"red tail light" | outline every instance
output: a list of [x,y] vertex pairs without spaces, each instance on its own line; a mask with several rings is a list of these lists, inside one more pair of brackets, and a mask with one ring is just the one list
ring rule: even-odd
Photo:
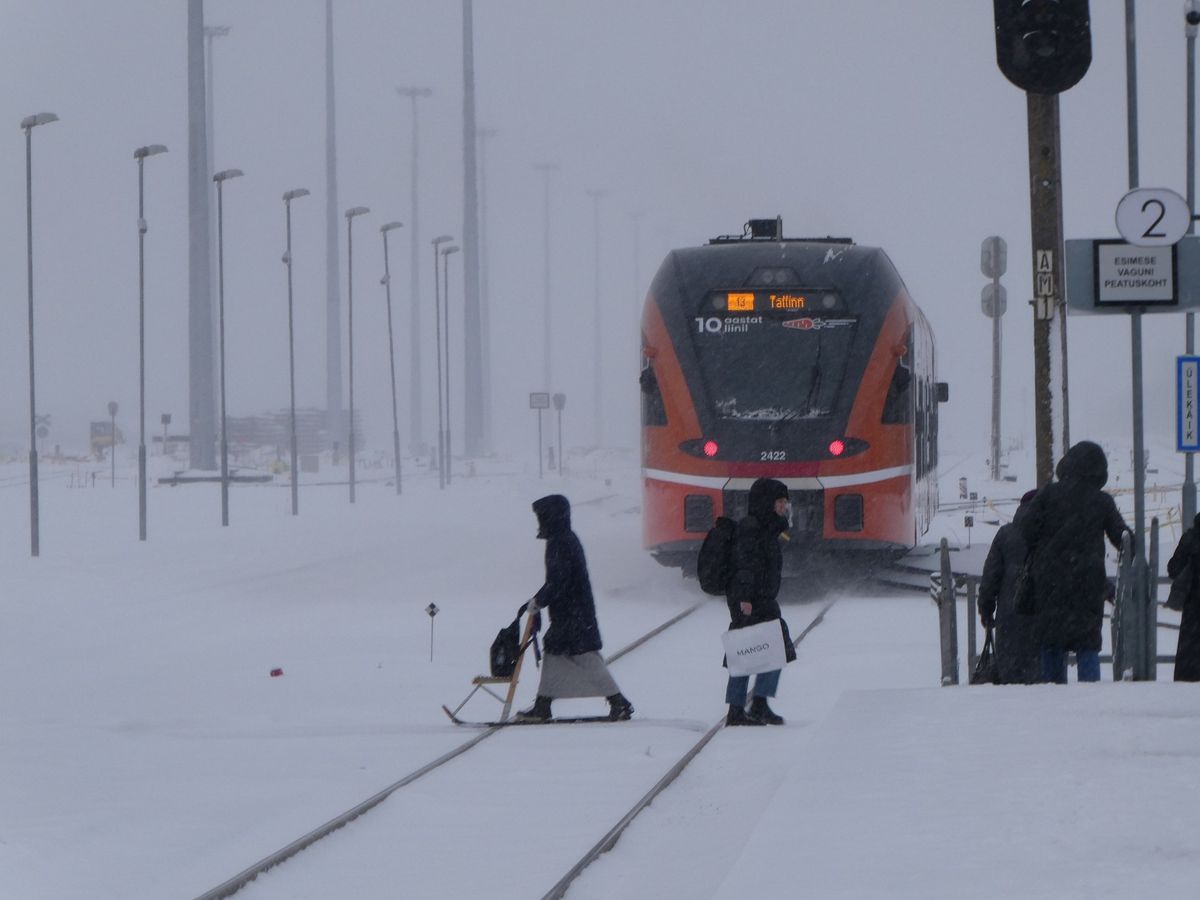
[[718,443],[712,440],[708,440],[703,445],[703,451],[706,456],[711,458],[716,456],[719,450]]
[[837,457],[843,454],[845,450],[845,444],[841,439],[836,439],[829,443],[828,449],[831,455]]

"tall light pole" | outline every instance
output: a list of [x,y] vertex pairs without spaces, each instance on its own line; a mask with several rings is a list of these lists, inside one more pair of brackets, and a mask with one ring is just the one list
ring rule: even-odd
[[212,176],[217,188],[218,303],[219,367],[219,386],[221,429],[221,504],[222,526],[229,526],[229,479],[226,390],[225,345],[224,286],[223,243],[223,185],[225,181],[242,176],[243,172],[238,169],[225,169]]
[[448,269],[448,256],[459,251],[460,246],[451,244],[441,249],[443,268],[443,288],[442,292],[444,307],[444,330],[445,350],[444,355],[445,377],[445,417],[444,422],[445,436],[444,440],[445,454],[445,484],[449,485],[452,481],[451,411],[450,356],[450,340]]
[[338,208],[336,145],[336,113],[334,71],[334,52],[332,0],[326,0],[325,59],[325,103],[326,224],[326,417],[328,433],[331,437],[340,433],[344,425],[342,413],[342,374],[340,300],[340,258],[338,244]]
[[282,199],[285,204],[286,248],[282,259],[287,269],[288,332],[289,356],[289,378],[290,392],[289,419],[291,490],[292,516],[298,515],[298,447],[296,423],[295,374],[293,293],[291,202],[295,199],[310,195],[309,189],[299,188],[285,192]]
[[401,463],[396,392],[396,385],[393,328],[388,240],[388,232],[397,228],[403,227],[403,223],[394,220],[380,227],[383,242],[384,274],[380,282],[385,286],[386,305],[388,329],[388,344],[393,421],[393,445],[395,464],[395,482],[396,494],[400,495],[402,491],[401,480]]
[[476,127],[479,149],[479,249],[480,303],[482,342],[482,369],[483,373],[482,396],[482,443],[485,453],[492,448],[492,336],[490,324],[490,301],[488,255],[487,173],[486,158],[487,140],[497,135],[497,130],[490,127]]
[[[1187,0],[1184,5],[1187,63],[1187,107],[1186,178],[1188,207],[1194,217],[1196,204],[1195,187],[1195,43],[1200,20],[1200,0]],[[1189,452],[1185,454],[1185,473],[1181,506],[1183,527],[1190,527],[1196,513],[1196,490],[1194,474],[1194,454]],[[1185,315],[1185,354],[1194,355],[1195,315],[1190,309]],[[1189,222],[1188,234],[1194,233],[1194,220]]]
[[602,323],[600,245],[600,201],[607,195],[607,191],[600,189],[590,189],[586,192],[593,202],[594,256],[594,299],[593,332],[594,372],[593,396],[595,439],[595,447],[600,448],[604,441],[604,423],[602,393]]
[[117,441],[117,430],[115,424],[115,417],[118,411],[118,403],[115,401],[108,401],[107,408],[110,418],[110,487],[115,489],[115,453]]
[[348,414],[349,490],[349,503],[355,503],[356,469],[355,459],[356,453],[354,410],[353,288],[353,270],[352,225],[354,218],[369,213],[369,207],[357,206],[346,210],[344,214],[347,223],[348,269],[348,361],[349,391]]
[[35,369],[34,358],[33,254],[32,241],[32,167],[31,136],[33,127],[58,121],[58,117],[52,113],[40,113],[23,118],[20,126],[25,132],[26,156],[27,232],[28,335],[30,451],[29,457],[31,517],[31,556],[39,556],[39,522],[38,463],[36,437]]
[[207,101],[203,0],[187,0],[187,76],[188,122],[187,160],[188,204],[188,403],[187,423],[189,460],[190,468],[216,471],[217,424],[216,375],[214,234],[212,230],[212,167],[208,145]]
[[139,428],[138,471],[139,493],[139,540],[145,541],[147,536],[147,487],[145,429],[145,343],[144,238],[148,228],[144,213],[144,162],[147,157],[167,152],[167,147],[158,143],[137,148],[134,153],[138,168],[138,237],[139,259]]
[[483,332],[479,284],[478,244],[479,220],[477,181],[478,181],[473,23],[473,0],[462,0],[463,40],[463,227],[461,244],[463,256],[463,297],[462,312],[464,353],[463,450],[466,457],[475,458],[483,454],[483,400],[485,379],[483,369],[485,336]]
[[552,347],[552,323],[550,247],[550,174],[558,169],[558,165],[554,163],[538,163],[533,167],[543,175],[544,187],[543,221],[544,227],[544,262],[543,285],[544,301],[543,324],[543,388],[547,391],[553,390]]
[[446,483],[445,474],[445,455],[446,449],[444,445],[442,342],[440,286],[438,275],[439,246],[454,239],[448,235],[442,235],[432,239],[434,254],[435,298],[435,316],[436,328],[435,332],[437,385],[437,405],[438,427],[437,431],[439,488],[444,488]]
[[[205,121],[204,125],[206,146],[206,172],[219,171],[215,155],[215,132],[214,43],[217,38],[228,36],[231,32],[231,26],[205,24],[203,30],[205,45],[204,69],[205,81]],[[208,270],[208,291],[214,292],[217,277],[215,257],[211,249],[216,243],[216,230],[215,221],[211,214],[212,198],[206,186],[204,201],[209,211],[206,217],[208,232],[208,248],[205,252]],[[208,329],[209,355],[211,360],[215,342],[214,336],[216,311],[211,295],[206,309],[210,320]],[[216,379],[210,362],[208,376],[216,387]]]
[[423,434],[421,361],[422,357],[421,334],[419,262],[419,209],[418,196],[419,174],[418,158],[419,144],[418,99],[431,97],[433,91],[427,87],[405,86],[396,88],[398,95],[411,99],[412,121],[411,159],[410,266],[410,366],[409,400],[410,434],[411,450],[419,456],[424,450]]

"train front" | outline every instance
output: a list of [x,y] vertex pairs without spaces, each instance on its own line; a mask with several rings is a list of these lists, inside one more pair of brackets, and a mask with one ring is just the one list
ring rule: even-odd
[[663,564],[689,567],[716,515],[744,516],[749,485],[759,476],[774,477],[790,487],[792,527],[785,557],[794,565],[805,552],[816,549],[885,552],[910,548],[926,526],[937,498],[922,489],[936,462],[936,388],[929,328],[884,252],[837,239],[791,240],[770,235],[718,238],[704,246],[670,252],[652,283],[643,312],[641,375],[644,546]]

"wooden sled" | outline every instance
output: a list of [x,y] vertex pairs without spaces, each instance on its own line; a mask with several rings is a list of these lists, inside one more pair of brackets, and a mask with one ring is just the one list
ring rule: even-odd
[[[458,714],[477,692],[481,689],[503,705],[499,721],[504,723],[509,719],[523,662],[525,651],[533,641],[535,612],[527,615],[518,655],[511,676],[476,675],[471,681],[472,689],[465,699],[452,711],[447,706],[442,707],[452,721],[459,722]],[[507,690],[502,695],[492,688],[501,685],[507,685]]]

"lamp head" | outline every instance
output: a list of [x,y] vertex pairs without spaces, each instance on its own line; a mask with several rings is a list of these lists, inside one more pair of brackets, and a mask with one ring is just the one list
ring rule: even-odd
[[241,169],[231,168],[215,173],[212,180],[218,184],[233,178],[240,177],[244,174]]
[[443,256],[447,256],[454,253],[459,252],[460,246],[452,244],[448,246],[443,248],[440,251]]
[[166,153],[168,148],[164,145],[158,144],[154,144],[137,148],[134,152],[134,158],[139,160],[151,156]]
[[58,121],[58,116],[53,113],[46,112],[33,115],[27,117],[22,120],[20,127],[27,130],[37,126],[53,122]]
[[361,206],[356,206],[346,210],[344,214],[348,221],[355,217],[366,214],[370,212],[369,208]]
[[385,224],[380,227],[380,231],[383,233],[399,228],[403,227],[403,223],[398,221],[393,221]]
[[449,235],[443,235],[433,238],[431,242],[436,250],[440,244],[453,240],[453,237]]
[[211,37],[227,36],[231,30],[231,26],[225,25],[206,25],[204,28],[204,35]]
[[1186,0],[1184,5],[1185,23],[1185,32],[1188,37],[1195,37],[1200,23],[1200,0]]
[[300,197],[307,196],[311,193],[307,188],[298,188],[285,192],[283,195],[283,200],[288,203],[292,200]]
[[432,89],[427,87],[405,87],[404,86],[396,88],[398,95],[409,97],[428,97],[432,95]]

